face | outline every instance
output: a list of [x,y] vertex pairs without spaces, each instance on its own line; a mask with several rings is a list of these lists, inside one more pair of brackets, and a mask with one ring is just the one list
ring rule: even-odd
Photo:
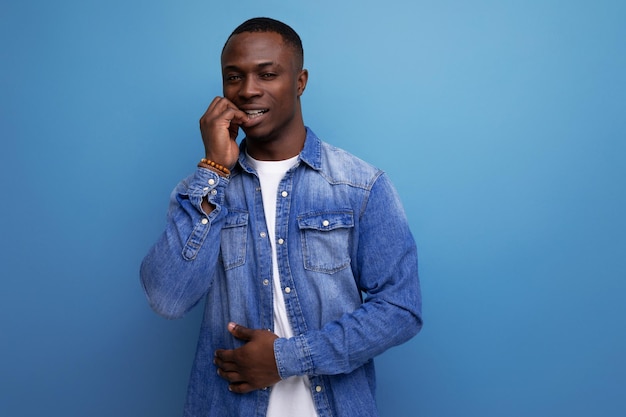
[[241,126],[249,140],[264,142],[273,141],[284,141],[295,136],[301,136],[304,131],[300,103],[300,97],[306,85],[307,71],[299,68],[293,48],[283,42],[281,35],[273,32],[244,32],[231,37],[224,49],[222,57],[223,92],[225,97],[248,115],[249,120]]

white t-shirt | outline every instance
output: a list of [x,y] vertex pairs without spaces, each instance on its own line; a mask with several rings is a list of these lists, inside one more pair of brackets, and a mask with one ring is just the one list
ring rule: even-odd
[[[298,156],[283,161],[262,161],[256,160],[247,155],[250,165],[255,168],[259,177],[265,216],[272,249],[274,325],[274,333],[280,337],[287,338],[293,337],[293,333],[286,310],[281,286],[277,259],[275,231],[276,227],[276,204],[278,196],[278,186],[287,171],[297,163]],[[271,388],[267,417],[317,417],[310,388],[310,383],[307,376],[292,376],[279,382]]]

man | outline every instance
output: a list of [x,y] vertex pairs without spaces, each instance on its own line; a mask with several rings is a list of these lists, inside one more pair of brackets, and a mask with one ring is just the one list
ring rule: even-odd
[[[181,182],[172,193],[166,230],[142,262],[141,281],[152,308],[167,318],[180,318],[203,298],[206,304],[185,407],[185,416],[297,416],[376,416],[373,357],[415,335],[421,327],[421,303],[416,250],[400,201],[385,173],[320,140],[303,123],[300,98],[308,82],[300,38],[288,25],[268,18],[257,18],[244,22],[229,37],[222,52],[223,96],[214,99],[199,122],[206,154],[194,174]],[[235,141],[240,127],[246,136],[239,147]]]

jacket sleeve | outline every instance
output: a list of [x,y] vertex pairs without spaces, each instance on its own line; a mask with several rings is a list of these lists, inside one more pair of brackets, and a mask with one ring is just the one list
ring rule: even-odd
[[343,315],[340,319],[328,323],[318,330],[312,330],[289,339],[277,339],[274,346],[279,372],[282,378],[294,375],[331,375],[351,372],[391,347],[403,343],[418,333],[422,326],[421,307],[421,293],[419,284],[416,246],[398,195],[386,176],[381,174],[373,185],[360,217],[356,253],[357,273],[356,280],[360,289],[365,295],[364,302],[354,311]]
[[[225,189],[229,180],[207,169],[199,168],[194,174],[179,183],[171,194],[167,218],[167,225],[165,230],[143,260],[140,269],[141,282],[150,306],[159,314],[169,319],[180,318],[194,306],[206,293],[215,274],[220,248],[220,231],[226,212],[223,205]],[[202,210],[201,203],[205,195],[216,208],[208,215]]]

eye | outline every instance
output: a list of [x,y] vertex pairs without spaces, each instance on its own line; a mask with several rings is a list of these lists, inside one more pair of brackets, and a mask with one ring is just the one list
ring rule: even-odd
[[278,75],[275,73],[271,73],[267,72],[269,73],[264,73],[260,74],[260,78],[267,80],[275,78]]
[[225,77],[225,81],[228,82],[233,82],[241,80],[243,78],[241,75],[237,74],[230,74]]

